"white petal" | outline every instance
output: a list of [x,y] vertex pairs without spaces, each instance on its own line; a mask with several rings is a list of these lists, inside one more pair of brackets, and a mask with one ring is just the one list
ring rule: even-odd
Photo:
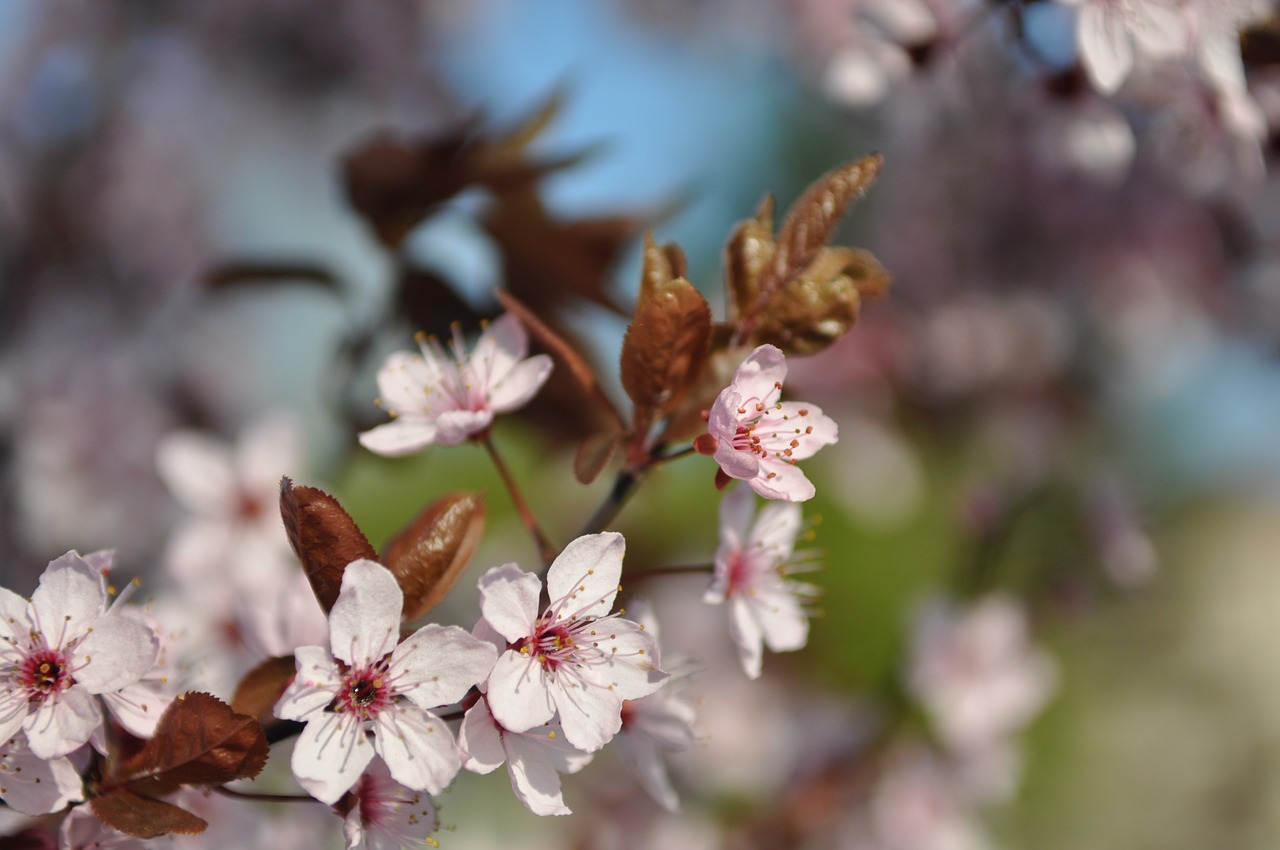
[[621,534],[613,531],[580,537],[569,543],[553,562],[547,573],[548,594],[557,619],[595,617],[607,615],[611,610],[618,591],[625,551],[625,540]]
[[435,443],[437,429],[433,421],[420,417],[402,417],[361,433],[358,438],[361,445],[370,451],[386,457],[399,457],[417,452]]
[[12,644],[17,641],[26,642],[30,629],[28,601],[8,588],[0,587],[0,659],[7,657],[12,651]]
[[[796,432],[805,429],[806,433],[796,435],[796,439],[799,444],[792,449],[791,460],[803,460],[813,456],[819,449],[838,442],[838,427],[836,422],[824,414],[820,408],[808,402],[782,402],[780,408],[770,415],[769,420],[771,424],[780,425],[779,431],[791,426]],[[765,427],[762,420],[761,428]]]
[[423,627],[399,645],[393,653],[389,669],[396,693],[402,694],[424,710],[459,701],[472,686],[485,680],[499,655],[492,644],[478,639],[456,626],[444,627],[432,624]]
[[28,713],[29,703],[25,693],[17,689],[5,688],[0,695],[0,741],[7,741],[19,732],[23,726]]
[[395,416],[421,416],[427,399],[425,391],[436,384],[438,370],[426,362],[426,357],[407,352],[395,352],[388,356],[379,370],[376,377],[381,405]]
[[572,814],[563,801],[560,777],[551,761],[537,743],[529,740],[523,735],[511,735],[504,738],[508,759],[508,769],[514,791],[518,799],[532,812],[543,816]]
[[587,752],[594,752],[600,749],[614,737],[621,727],[621,710],[623,698],[613,691],[561,675],[551,680],[549,684],[549,692],[558,710],[566,739],[575,746]]
[[178,431],[164,437],[157,448],[156,459],[158,475],[178,502],[190,512],[205,516],[229,516],[235,511],[237,496],[237,483],[229,447],[222,441],[202,433],[191,431]]
[[93,624],[91,633],[76,647],[73,656],[76,683],[91,693],[98,694],[117,690],[138,681],[154,667],[159,651],[159,639],[153,630],[142,622],[113,613],[100,618]]
[[472,772],[479,774],[489,774],[506,760],[506,756],[499,728],[491,715],[486,701],[482,699],[467,710],[460,728],[458,743],[462,758],[462,766]]
[[512,562],[489,570],[479,579],[480,607],[485,621],[508,641],[513,643],[531,634],[538,615],[538,600],[542,585],[537,576],[523,571]]
[[722,499],[719,510],[720,536],[722,544],[737,549],[742,548],[748,535],[755,512],[756,504],[754,495],[750,489],[736,485]]
[[395,780],[412,789],[438,793],[450,784],[462,765],[453,737],[445,723],[433,715],[413,708],[388,707],[381,712],[374,722],[374,745]]
[[[734,448],[729,439],[721,437],[717,444],[713,457],[725,474],[734,479],[750,481],[761,474],[761,464],[758,456],[751,452]],[[736,421],[733,427],[736,432]]]
[[9,806],[26,815],[35,816],[57,811],[84,797],[82,779],[67,757],[45,760],[30,752],[23,737],[19,736],[0,747],[0,796]]
[[730,635],[738,649],[740,660],[747,675],[753,679],[759,678],[762,669],[763,637],[755,618],[743,598],[735,596],[730,602]]
[[679,810],[679,798],[671,782],[664,762],[655,744],[636,735],[625,733],[618,737],[617,742],[620,753],[635,773],[646,792],[667,811],[674,812]]
[[172,689],[161,678],[145,678],[133,684],[114,692],[103,692],[101,696],[112,716],[128,731],[135,736],[144,739],[153,736],[160,717],[173,699]]
[[75,686],[59,694],[56,700],[47,700],[28,714],[24,726],[30,748],[39,758],[50,759],[66,755],[88,741],[91,734],[102,720],[101,711],[94,696]]
[[1077,40],[1082,59],[1091,78],[1099,90],[1107,94],[1114,94],[1131,72],[1133,65],[1133,52],[1129,34],[1118,16],[1099,3],[1086,3],[1080,8],[1077,35]]
[[749,545],[769,552],[771,556],[776,556],[774,565],[788,558],[793,553],[794,543],[802,523],[802,511],[797,504],[785,502],[772,502],[762,508],[749,536]]
[[767,499],[778,499],[795,502],[811,499],[816,493],[814,486],[797,466],[783,461],[768,459],[760,465],[760,475],[748,481],[749,486],[758,494]]
[[608,630],[609,635],[598,639],[598,648],[606,654],[606,661],[585,668],[582,672],[583,678],[611,692],[621,699],[637,699],[655,692],[669,677],[659,667],[658,647],[651,636],[630,620],[615,618],[601,622],[601,631]]
[[770,397],[776,397],[778,384],[784,382],[787,374],[787,367],[783,352],[775,346],[766,344],[756,348],[738,368],[731,386],[740,396],[743,401],[753,403],[759,400],[767,404]]
[[339,595],[329,614],[330,640],[333,655],[349,664],[363,666],[376,662],[394,649],[398,640],[403,601],[403,594],[394,576],[383,566],[367,559],[360,559],[349,564],[344,571]]
[[286,720],[307,720],[311,714],[322,711],[333,699],[337,692],[341,678],[335,662],[327,649],[319,646],[303,646],[295,650],[296,674],[294,679],[289,685],[274,708],[275,715]]
[[33,629],[41,632],[51,647],[63,647],[70,639],[82,636],[87,628],[103,614],[107,599],[100,573],[96,571],[74,551],[69,551],[50,563],[41,577],[39,584],[31,599],[30,615]]
[[488,701],[494,717],[504,728],[516,731],[523,731],[547,722],[554,716],[555,706],[551,698],[541,665],[525,654],[513,650],[509,650],[500,656],[489,676]]
[[292,771],[302,787],[318,800],[331,805],[353,786],[373,757],[374,749],[368,741],[361,724],[350,714],[320,712],[308,722],[298,737],[291,760]]
[[493,411],[489,409],[477,410],[454,410],[442,411],[434,420],[437,429],[436,442],[441,445],[456,445],[471,436],[487,428],[493,422]]
[[478,340],[472,354],[472,361],[484,361],[483,366],[487,375],[498,381],[510,373],[517,363],[525,359],[528,349],[527,332],[514,314],[506,312],[492,322]]
[[497,413],[507,412],[521,408],[535,396],[550,376],[553,366],[553,360],[548,355],[538,355],[521,362],[513,367],[500,381],[491,388],[488,399],[490,408]]
[[769,649],[775,652],[792,651],[800,649],[806,645],[809,629],[809,622],[798,599],[784,588],[775,591],[759,592],[748,600]]

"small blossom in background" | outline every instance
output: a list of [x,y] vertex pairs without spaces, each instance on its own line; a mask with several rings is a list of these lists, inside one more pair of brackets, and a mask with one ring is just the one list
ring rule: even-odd
[[709,604],[729,603],[730,631],[744,670],[751,679],[761,675],[763,645],[775,652],[793,651],[804,647],[808,637],[809,624],[801,600],[816,595],[816,587],[787,579],[786,570],[802,523],[799,505],[788,503],[769,503],[756,514],[754,493],[749,489],[739,487],[724,496],[720,509],[721,543],[715,555],[715,578],[702,599]]
[[526,405],[541,388],[551,373],[552,361],[548,355],[527,356],[528,342],[526,333],[514,315],[506,313],[487,326],[469,354],[456,327],[451,357],[435,338],[420,340],[421,355],[404,352],[392,354],[377,373],[380,401],[394,420],[360,434],[360,443],[369,450],[384,456],[399,456],[413,453],[433,444],[452,445],[489,428],[496,413],[506,413]]
[[480,578],[481,608],[486,624],[508,642],[509,647],[499,658],[488,681],[488,699],[495,718],[506,729],[520,733],[551,721],[558,711],[568,741],[588,753],[602,748],[620,730],[622,702],[654,693],[668,677],[659,667],[657,643],[639,624],[610,613],[618,591],[626,542],[620,534],[610,532],[584,536],[572,541],[552,563],[547,573],[548,607],[538,615],[541,581],[512,563],[493,568]]
[[158,652],[158,642],[150,627],[107,608],[108,598],[101,571],[73,550],[49,563],[30,602],[5,588],[0,588],[0,720],[0,741],[6,741],[25,729],[29,748],[40,758],[51,759],[66,755],[87,742],[103,721],[101,704],[94,697],[133,685],[153,668]]
[[592,760],[593,754],[583,752],[568,742],[559,724],[547,723],[519,732],[506,729],[493,717],[487,699],[483,698],[467,711],[459,733],[459,744],[463,754],[463,765],[467,770],[486,775],[506,762],[513,790],[519,800],[532,812],[539,815],[569,815],[572,811],[564,804],[559,775],[576,773]]
[[1077,43],[1081,61],[1095,86],[1106,95],[1115,93],[1139,64],[1146,60],[1175,54],[1179,48],[1183,29],[1176,7],[1158,0],[1059,0],[1078,7],[1077,30]]
[[340,811],[348,805],[343,828],[346,850],[404,850],[438,845],[431,836],[439,827],[438,811],[430,794],[408,788],[395,780],[381,761],[374,759],[352,788],[349,796],[334,808]]
[[[296,649],[297,675],[274,709],[279,717],[306,723],[291,757],[294,775],[302,786],[318,799],[331,805],[355,784],[376,753],[385,761],[392,777],[409,788],[437,793],[451,782],[461,763],[448,726],[428,710],[460,700],[470,687],[486,677],[496,656],[492,646],[455,627],[425,626],[401,642],[397,642],[404,596],[392,573],[373,561],[361,560],[346,566],[340,594],[329,615],[331,649],[309,645]],[[365,735],[373,731],[372,748]]]
[[816,494],[813,485],[794,464],[813,455],[822,447],[837,442],[837,424],[815,406],[803,402],[779,402],[787,370],[784,353],[774,345],[762,345],[755,349],[739,367],[731,384],[718,395],[709,413],[708,434],[700,439],[699,451],[713,455],[720,467],[720,476],[743,480],[763,498],[791,501],[806,501]]
[[976,754],[993,747],[1001,747],[1043,709],[1057,682],[1057,669],[1052,660],[1030,642],[1024,609],[1011,598],[993,595],[965,609],[935,599],[925,605],[917,618],[911,665],[908,674],[909,687],[925,706],[942,741],[956,755]]

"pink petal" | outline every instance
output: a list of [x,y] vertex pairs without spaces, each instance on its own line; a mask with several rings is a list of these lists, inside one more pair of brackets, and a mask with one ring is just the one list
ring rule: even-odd
[[738,368],[731,386],[740,396],[743,402],[754,402],[758,400],[768,404],[771,397],[777,394],[777,384],[784,382],[787,374],[787,368],[783,352],[775,346],[766,344],[756,348]]
[[488,427],[493,422],[493,411],[489,409],[477,410],[454,410],[442,411],[435,419],[437,429],[436,442],[441,445],[455,445]]
[[298,737],[291,760],[292,771],[302,787],[316,799],[331,805],[353,786],[374,756],[374,748],[369,744],[361,723],[348,713],[319,712],[307,723]]
[[489,570],[479,579],[480,608],[486,622],[509,642],[513,643],[530,635],[538,616],[538,602],[542,584],[536,575],[524,572],[513,562]]
[[723,546],[740,549],[747,538],[756,507],[755,495],[748,488],[736,486],[722,498],[719,510],[720,536]]
[[472,686],[485,680],[497,659],[498,653],[493,645],[473,637],[457,626],[444,627],[432,624],[425,626],[401,643],[393,653],[388,673],[397,694],[402,694],[423,710],[460,701]]
[[471,362],[479,370],[480,376],[494,383],[500,383],[526,356],[528,348],[527,334],[515,314],[505,313],[490,323],[477,341],[471,353]]
[[437,794],[450,784],[462,765],[453,736],[444,722],[429,713],[410,708],[389,707],[383,710],[374,721],[374,747],[385,762],[393,779],[410,788]]
[[341,679],[336,664],[328,650],[319,646],[305,646],[295,649],[296,675],[274,708],[274,714],[282,719],[305,721],[314,713],[321,712],[330,703],[337,692]]
[[[810,457],[825,446],[833,444],[838,441],[838,430],[837,423],[823,413],[821,409],[812,404],[804,402],[784,402],[772,417],[776,420],[786,416],[785,425],[809,428],[813,429],[807,433],[798,434],[796,438],[799,444],[792,449],[791,460],[802,460]],[[800,410],[807,410],[807,414],[801,415]]]
[[659,669],[658,646],[649,633],[630,620],[615,618],[600,624],[610,632],[609,638],[601,638],[598,642],[599,649],[606,654],[606,660],[585,668],[582,672],[583,681],[611,691],[613,695],[622,699],[637,699],[653,693],[667,680],[668,674]]
[[763,647],[763,636],[759,626],[746,601],[741,597],[735,597],[729,601],[730,624],[730,635],[738,650],[739,658],[748,677],[756,680],[761,675]]
[[398,640],[403,601],[403,594],[396,579],[384,566],[362,558],[349,564],[344,571],[340,593],[329,614],[330,640],[333,655],[349,664],[364,666],[379,660],[394,649]]
[[15,655],[11,645],[20,640],[26,642],[30,630],[28,601],[8,588],[0,587],[0,662]]
[[1130,37],[1119,15],[1106,4],[1094,2],[1084,4],[1079,11],[1077,41],[1081,57],[1090,77],[1099,90],[1106,94],[1114,94],[1131,72],[1133,65],[1133,52]]
[[576,747],[587,752],[598,751],[615,736],[621,727],[621,706],[624,698],[612,691],[562,675],[553,679],[549,684],[549,692],[558,710],[566,738]]
[[[625,539],[614,531],[580,537],[569,543],[551,565],[547,574],[548,595],[553,605],[558,607],[557,620],[571,616],[577,618],[605,616],[610,612],[617,594],[625,551]],[[568,603],[561,606],[561,599]]]
[[[784,461],[770,460],[761,465],[761,475],[746,482],[756,493],[767,499],[779,499],[789,501],[805,501],[812,498],[817,492],[812,484],[798,467]],[[774,473],[772,478],[767,477],[769,473]]]
[[518,798],[531,812],[542,816],[571,814],[571,810],[563,802],[560,776],[551,760],[536,742],[524,735],[509,735],[504,738],[508,759],[508,770],[513,790]]
[[161,479],[177,501],[190,512],[206,516],[227,516],[234,510],[237,483],[229,449],[225,442],[201,433],[190,431],[178,431],[164,437],[157,448],[156,455],[157,470]]
[[797,597],[785,588],[775,590],[757,592],[748,602],[769,649],[775,652],[794,651],[802,648],[806,645],[809,629],[809,622]]
[[31,753],[23,737],[19,736],[0,747],[0,795],[9,806],[26,815],[35,816],[57,811],[84,797],[83,783],[79,774],[67,758],[44,760]]
[[504,728],[514,731],[523,731],[550,721],[555,713],[555,705],[552,701],[544,673],[539,663],[525,654],[510,649],[500,656],[489,676],[488,701],[494,717]]
[[429,365],[424,357],[407,352],[396,352],[388,356],[379,370],[376,377],[381,405],[389,412],[397,416],[421,416],[427,399],[424,390],[434,386],[438,379],[438,370]]
[[750,533],[748,546],[767,550],[775,559],[775,565],[790,556],[802,523],[802,512],[798,505],[791,503],[772,502],[762,508]]
[[467,710],[460,728],[458,742],[462,757],[462,766],[473,773],[488,774],[505,762],[506,756],[499,728],[491,715],[486,701],[482,699]]
[[20,731],[28,714],[29,701],[25,693],[15,688],[5,688],[0,694],[0,741],[6,741],[10,739]]
[[679,798],[671,782],[664,762],[655,743],[636,734],[624,733],[618,737],[617,744],[620,753],[636,775],[645,791],[667,811],[674,812],[679,810]]
[[728,439],[721,439],[716,448],[714,458],[724,472],[731,478],[750,481],[761,474],[761,462],[758,456],[748,451],[735,449]]

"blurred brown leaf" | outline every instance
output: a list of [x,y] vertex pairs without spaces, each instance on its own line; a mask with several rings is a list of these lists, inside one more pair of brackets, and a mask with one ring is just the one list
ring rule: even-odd
[[293,654],[267,658],[246,673],[239,682],[231,701],[231,709],[239,714],[255,718],[261,723],[269,722],[273,717],[272,710],[296,674],[296,662]]
[[585,485],[590,484],[600,474],[616,452],[626,435],[625,431],[617,429],[597,433],[586,437],[579,445],[575,455],[574,466],[575,477],[578,482]]
[[377,553],[351,518],[334,497],[316,488],[304,486],[297,487],[286,477],[281,480],[280,506],[282,519],[290,544],[300,560],[317,599],[327,614],[339,595],[344,570],[350,562],[360,559],[377,560]]
[[850,329],[857,320],[862,299],[882,295],[889,285],[889,275],[869,252],[848,248],[826,248],[819,252],[809,267],[791,279],[774,295],[756,327],[752,342],[774,344],[788,353],[812,354],[828,346]]
[[468,326],[476,325],[490,316],[480,314],[458,295],[445,279],[431,271],[417,268],[402,263],[398,270],[395,298],[395,315],[407,322],[413,330],[444,338],[449,337],[451,323],[458,322]]
[[773,236],[773,218],[775,202],[772,196],[766,196],[753,218],[739,222],[727,243],[724,254],[724,272],[728,305],[728,317],[731,322],[738,322],[755,304],[759,295],[761,277],[774,258],[776,247]]
[[231,707],[209,694],[194,692],[181,695],[172,702],[161,717],[154,734],[139,753],[127,761],[114,779],[117,785],[142,796],[157,797],[174,792],[184,785],[218,785],[238,779],[256,777],[266,763],[269,748],[261,725],[252,717],[235,712]]
[[221,264],[207,272],[204,277],[204,285],[211,289],[222,289],[240,286],[261,286],[285,284],[310,284],[336,292],[341,290],[340,282],[327,268],[305,262],[272,262],[242,261]]
[[408,526],[392,538],[385,547],[383,562],[396,578],[404,594],[402,621],[408,622],[425,614],[445,597],[476,551],[484,530],[485,512],[482,496],[471,494],[451,494],[437,500],[424,509]]
[[117,788],[107,793],[94,797],[90,802],[93,812],[105,825],[125,834],[145,839],[153,838],[168,834],[195,835],[204,832],[208,825],[205,820],[175,805],[136,794],[124,788]]

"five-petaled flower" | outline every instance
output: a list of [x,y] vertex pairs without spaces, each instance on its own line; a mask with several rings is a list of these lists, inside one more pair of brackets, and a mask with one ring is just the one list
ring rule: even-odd
[[517,409],[529,402],[548,378],[553,364],[549,355],[527,356],[527,335],[514,315],[506,313],[487,326],[469,355],[456,325],[450,357],[436,338],[419,338],[421,355],[405,352],[391,354],[376,375],[382,402],[394,420],[360,434],[361,445],[382,456],[399,456],[416,452],[431,444],[452,445],[488,429],[495,415]]
[[0,744],[24,730],[30,751],[43,760],[66,755],[87,742],[104,719],[97,696],[120,690],[134,683],[150,671],[158,655],[158,639],[147,625],[107,608],[108,594],[100,569],[73,550],[50,562],[29,602],[6,588],[0,588]]
[[375,759],[355,784],[349,795],[334,807],[340,814],[344,811],[344,834],[346,850],[408,850],[439,845],[431,836],[440,827],[436,804],[429,794],[406,787],[392,778],[384,763]]
[[783,352],[770,344],[755,349],[739,367],[732,383],[720,393],[709,412],[708,434],[701,436],[695,445],[703,454],[713,454],[720,467],[719,479],[722,486],[729,478],[743,480],[763,498],[796,501],[811,499],[815,493],[813,485],[794,464],[813,455],[822,447],[837,442],[836,423],[812,404],[779,401],[787,369]]
[[620,729],[622,702],[655,692],[668,676],[660,669],[656,642],[639,624],[610,613],[618,590],[626,543],[620,534],[609,532],[580,537],[569,544],[552,563],[546,576],[550,604],[539,616],[538,607],[541,581],[512,563],[493,568],[480,579],[481,607],[485,622],[507,642],[507,649],[499,658],[488,680],[488,699],[494,718],[506,729],[519,733],[551,721],[557,712],[568,742],[589,753],[602,748]]
[[758,678],[761,672],[763,644],[776,652],[798,650],[806,644],[808,633],[808,620],[802,605],[802,598],[816,595],[816,588],[787,578],[796,538],[801,526],[801,512],[798,505],[786,503],[769,503],[755,516],[755,499],[750,489],[736,488],[723,499],[720,508],[721,542],[715,557],[715,577],[703,600],[711,604],[729,603],[731,635],[737,647],[743,668],[749,677]]
[[428,710],[460,700],[470,687],[487,676],[497,656],[493,646],[456,627],[425,626],[398,643],[404,593],[387,568],[369,560],[357,560],[345,567],[339,596],[329,614],[330,648],[304,645],[296,650],[297,676],[274,708],[280,718],[306,722],[292,755],[292,770],[301,785],[316,798],[331,805],[356,783],[376,752],[388,766],[392,778],[411,789],[438,793],[455,777],[461,762],[447,725]]

